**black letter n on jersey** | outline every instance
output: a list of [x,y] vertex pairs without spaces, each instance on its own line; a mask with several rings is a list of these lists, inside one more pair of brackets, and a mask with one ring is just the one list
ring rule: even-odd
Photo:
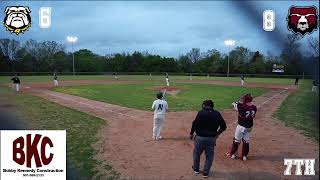
[[162,111],[163,107],[163,104],[159,104],[158,109],[156,109]]

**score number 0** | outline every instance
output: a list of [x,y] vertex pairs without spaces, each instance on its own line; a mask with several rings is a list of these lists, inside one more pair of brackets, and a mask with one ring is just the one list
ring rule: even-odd
[[263,13],[263,29],[266,31],[274,31],[275,27],[275,14],[273,10],[265,10]]

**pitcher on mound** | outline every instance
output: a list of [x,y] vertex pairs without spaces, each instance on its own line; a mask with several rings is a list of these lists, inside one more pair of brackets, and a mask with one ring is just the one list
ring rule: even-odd
[[166,85],[169,87],[170,86],[168,73],[166,75],[165,81],[166,79]]

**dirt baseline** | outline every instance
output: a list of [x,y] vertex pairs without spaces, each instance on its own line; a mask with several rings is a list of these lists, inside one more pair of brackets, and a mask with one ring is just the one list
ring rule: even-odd
[[[193,142],[188,139],[191,124],[197,112],[169,112],[166,118],[165,125],[162,132],[163,140],[159,141],[152,141],[151,135],[152,131],[152,112],[147,112],[118,106],[91,100],[84,98],[43,89],[38,89],[31,86],[26,91],[34,95],[42,97],[48,100],[101,118],[107,120],[108,126],[104,127],[99,133],[100,141],[105,142],[103,148],[99,149],[100,153],[98,157],[106,160],[112,164],[115,169],[121,173],[123,178],[128,179],[203,179],[198,175],[194,175],[191,169],[192,163],[192,158]],[[227,124],[227,130],[218,138],[215,150],[214,164],[211,170],[209,179],[283,179],[298,178],[293,176],[289,177],[283,175],[283,171],[287,168],[283,164],[283,158],[316,158],[316,172],[317,176],[309,177],[299,177],[299,179],[317,179],[319,174],[319,144],[303,136],[295,129],[286,127],[279,121],[273,119],[272,114],[278,108],[281,103],[291,92],[291,87],[286,87],[289,89],[274,89],[270,92],[256,98],[255,101],[259,107],[251,137],[250,147],[249,160],[245,162],[238,160],[232,160],[225,157],[225,152],[227,152],[231,143],[236,125],[237,112],[231,110],[222,112],[222,114]],[[202,157],[201,165],[204,162]]]

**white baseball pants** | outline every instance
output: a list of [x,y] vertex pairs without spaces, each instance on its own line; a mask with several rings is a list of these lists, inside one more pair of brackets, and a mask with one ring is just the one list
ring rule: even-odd
[[154,115],[156,116],[154,116],[153,131],[153,137],[154,139],[158,139],[162,136],[160,136],[161,130],[163,126],[165,120],[165,116]]
[[245,140],[248,144],[249,143],[250,137],[251,128],[246,128],[240,125],[238,125],[235,132],[235,142],[239,142],[237,143],[241,142],[241,139]]
[[313,86],[312,88],[312,92],[317,91],[317,86]]
[[54,80],[54,86],[58,86],[58,80]]
[[20,90],[20,84],[15,84],[15,88],[18,93]]

